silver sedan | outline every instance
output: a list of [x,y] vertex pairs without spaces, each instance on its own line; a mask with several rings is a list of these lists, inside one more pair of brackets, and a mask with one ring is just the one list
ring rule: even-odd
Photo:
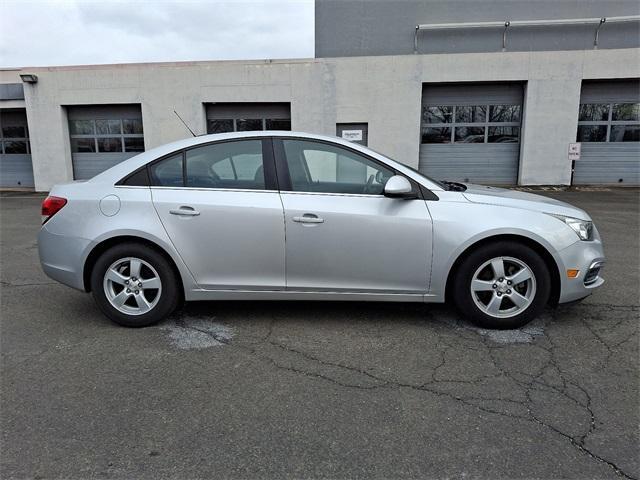
[[488,187],[431,180],[413,169],[359,145],[331,137],[291,132],[248,132],[195,137],[154,148],[117,165],[90,180],[55,186],[42,205],[43,224],[38,240],[42,268],[53,280],[93,294],[98,307],[112,320],[126,326],[148,326],[166,317],[184,300],[335,300],[422,302],[453,302],[470,321],[487,328],[518,328],[534,318],[545,305],[575,301],[587,296],[604,283],[600,274],[604,259],[601,239],[588,214],[568,204],[528,193]]

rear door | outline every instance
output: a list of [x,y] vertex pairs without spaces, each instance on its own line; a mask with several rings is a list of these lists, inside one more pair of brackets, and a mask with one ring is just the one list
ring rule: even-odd
[[256,138],[213,143],[188,149],[149,165],[149,174],[154,205],[172,242],[201,287],[206,289],[263,290],[282,290],[285,286],[284,222],[282,204],[277,190],[271,143],[269,139]]
[[421,199],[394,199],[383,196],[384,182],[397,172],[353,150],[330,143],[289,138],[274,140],[286,227],[286,258],[287,290],[403,294],[423,294],[427,291],[430,272],[432,243],[431,220],[425,201]]

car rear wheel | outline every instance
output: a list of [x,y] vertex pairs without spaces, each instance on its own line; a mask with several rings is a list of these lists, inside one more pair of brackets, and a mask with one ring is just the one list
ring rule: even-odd
[[178,304],[179,296],[176,277],[171,266],[164,256],[149,247],[135,243],[128,243],[115,246],[104,252],[97,260],[91,275],[91,287],[95,301],[104,314],[118,324],[130,327],[143,327],[157,323],[174,311]]
[[524,245],[511,242],[498,242],[493,244],[486,245],[474,251],[463,260],[454,279],[453,294],[456,304],[463,314],[477,325],[485,328],[506,329],[518,328],[526,324],[538,315],[547,303],[550,293],[550,275],[544,260],[532,249]]

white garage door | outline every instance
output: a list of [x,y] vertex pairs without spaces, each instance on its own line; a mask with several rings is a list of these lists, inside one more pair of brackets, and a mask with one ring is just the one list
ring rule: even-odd
[[88,179],[137,154],[144,151],[144,140],[141,110],[139,105],[102,105],[98,106],[67,107],[74,176],[75,179]]
[[582,88],[577,137],[577,141],[582,143],[580,160],[576,161],[573,178],[573,184],[578,185],[592,184],[609,185],[640,185],[640,80],[601,82],[584,83]]
[[498,185],[509,185],[517,183],[519,157],[523,90],[521,84],[501,84],[490,84],[424,85],[423,90],[421,128],[422,128],[419,169],[434,179]]

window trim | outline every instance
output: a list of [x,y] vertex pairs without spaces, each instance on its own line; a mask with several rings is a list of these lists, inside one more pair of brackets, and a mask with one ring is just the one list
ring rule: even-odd
[[[243,137],[239,138],[217,140],[199,144],[177,150],[150,161],[127,175],[114,184],[115,186],[122,187],[141,187],[171,189],[183,189],[196,190],[219,191],[272,192],[279,191],[273,152],[272,142],[270,137]],[[208,187],[191,187],[185,185],[186,176],[186,151],[208,146],[232,142],[245,141],[260,140],[262,145],[262,150],[263,166],[265,178],[265,189],[242,189],[238,188],[232,189],[228,188]],[[171,186],[153,185],[149,168],[155,164],[178,154],[182,154],[182,186]],[[137,174],[143,169],[147,171],[146,177],[147,181],[147,185],[127,185],[126,182],[129,178]]]
[[[355,154],[363,157],[375,164],[392,171],[394,175],[400,175],[407,179],[411,184],[416,195],[416,199],[426,200],[424,193],[424,189],[432,193],[430,190],[391,166],[360,151],[348,146],[321,139],[289,136],[273,136],[273,142],[276,170],[281,193],[305,194],[356,197],[382,197],[387,198],[382,194],[357,194],[333,192],[312,192],[293,190],[283,142],[283,140],[292,140],[303,141],[328,145],[337,148],[342,148]],[[437,199],[438,197],[432,194]]]

